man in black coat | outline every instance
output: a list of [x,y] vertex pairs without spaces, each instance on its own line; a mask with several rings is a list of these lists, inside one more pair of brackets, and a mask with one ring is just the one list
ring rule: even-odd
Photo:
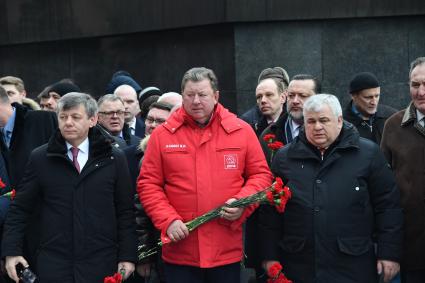
[[272,152],[264,138],[265,135],[272,134],[276,136],[273,142],[278,141],[282,142],[285,145],[291,142],[298,134],[303,124],[303,104],[310,96],[320,92],[321,90],[321,84],[319,80],[313,76],[308,74],[298,74],[293,77],[288,86],[287,93],[286,113],[282,114],[276,122],[268,126],[262,133],[259,139],[263,150],[266,156],[267,161],[270,167],[272,159]]
[[97,121],[97,102],[87,94],[77,93],[69,93],[61,98],[58,103],[58,113],[59,129],[48,143],[36,149],[31,153],[24,177],[21,182],[5,223],[2,247],[2,257],[6,257],[6,269],[10,277],[17,282],[16,265],[29,266],[23,255],[22,245],[25,229],[35,206],[34,199],[40,198],[41,212],[38,219],[40,234],[40,242],[37,249],[36,263],[31,267],[39,277],[40,282],[87,283],[102,282],[104,277],[113,275],[116,271],[122,271],[126,279],[134,270],[134,263],[136,259],[136,242],[134,216],[132,201],[132,191],[128,169],[124,154],[111,146],[111,141],[105,138],[95,126]]
[[304,127],[297,138],[288,146],[278,151],[272,165],[273,172],[284,180],[293,193],[283,214],[279,214],[270,206],[260,211],[260,233],[263,237],[261,242],[263,255],[263,265],[267,269],[276,261],[280,261],[288,278],[298,283],[331,283],[378,282],[378,273],[382,278],[383,282],[387,282],[398,272],[401,253],[402,231],[402,212],[400,206],[399,193],[392,172],[379,148],[375,143],[359,137],[357,130],[351,124],[343,122],[341,105],[334,95],[319,94],[310,97],[304,104]]
[[285,112],[286,90],[288,86],[289,78],[287,71],[280,67],[276,67],[272,68],[266,68],[260,73],[255,93],[257,105],[246,112],[247,113],[242,114],[240,118],[252,126],[258,138],[264,130],[269,125],[277,120],[281,114]]
[[33,149],[47,142],[57,128],[57,119],[55,113],[43,111],[32,111],[18,103],[11,103],[4,89],[0,86],[0,126],[2,130],[0,134],[0,148],[6,163],[8,169],[11,187],[16,188],[23,175],[23,170],[28,160],[29,155]]
[[98,100],[99,114],[98,124],[102,127],[103,133],[115,140],[117,147],[123,149],[129,146],[139,145],[141,139],[139,137],[132,134],[128,124],[126,124],[124,119],[126,111],[124,101],[118,96],[114,94],[108,94],[103,96]]
[[392,115],[397,112],[397,110],[381,103],[379,103],[381,93],[379,81],[373,73],[367,72],[363,72],[355,75],[351,81],[349,86],[349,90],[352,99],[345,109],[344,108],[343,116],[345,120],[353,124],[357,129],[361,137],[366,138],[373,141],[379,145],[380,144],[385,122]]

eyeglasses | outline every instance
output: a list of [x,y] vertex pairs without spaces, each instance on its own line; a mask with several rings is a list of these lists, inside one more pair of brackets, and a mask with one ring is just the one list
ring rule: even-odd
[[108,117],[112,117],[116,115],[117,116],[123,116],[125,113],[125,111],[119,110],[118,111],[114,111],[100,112],[98,113],[104,115]]
[[150,117],[148,116],[145,121],[150,124],[157,123],[155,124],[159,125],[165,122],[166,120],[164,119],[160,119],[162,118],[155,119],[152,117]]

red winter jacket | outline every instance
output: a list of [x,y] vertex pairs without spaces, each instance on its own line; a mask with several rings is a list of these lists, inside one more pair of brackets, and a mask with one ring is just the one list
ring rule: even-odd
[[[157,228],[165,233],[172,221],[179,219],[186,222],[206,212],[223,204],[228,199],[233,197],[238,199],[252,194],[272,184],[272,177],[257,138],[251,127],[222,106],[218,104],[208,125],[201,129],[181,106],[167,121],[152,133],[145,153],[137,188],[143,207]],[[233,222],[221,219],[214,220],[201,226],[192,232],[184,240],[163,246],[163,259],[169,263],[207,268],[238,262],[242,259],[242,223],[256,207],[252,206],[245,210],[241,218]]]

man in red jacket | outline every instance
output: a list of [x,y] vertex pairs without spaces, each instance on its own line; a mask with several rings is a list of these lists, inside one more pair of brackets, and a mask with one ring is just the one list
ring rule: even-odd
[[254,132],[248,124],[239,119],[218,103],[219,94],[217,79],[213,71],[206,68],[193,68],[186,72],[182,81],[182,88],[183,105],[163,124],[152,133],[145,155],[138,182],[138,192],[145,210],[160,231],[171,239],[172,243],[164,245],[162,257],[165,263],[165,275],[167,283],[180,282],[240,282],[240,262],[242,258],[242,223],[256,207],[240,208],[226,208],[220,219],[208,222],[190,233],[185,223],[225,203],[229,204],[237,199],[250,195],[270,185],[272,178],[257,138]]

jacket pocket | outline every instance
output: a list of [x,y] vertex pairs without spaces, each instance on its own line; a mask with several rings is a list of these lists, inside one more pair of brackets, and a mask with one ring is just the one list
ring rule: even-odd
[[339,238],[337,239],[339,251],[343,253],[354,256],[358,256],[366,253],[373,247],[373,243],[369,237],[352,237],[348,238]]
[[297,253],[303,250],[305,245],[305,241],[306,241],[304,237],[294,236],[284,236],[282,240],[280,240],[278,244],[283,251],[290,253]]

